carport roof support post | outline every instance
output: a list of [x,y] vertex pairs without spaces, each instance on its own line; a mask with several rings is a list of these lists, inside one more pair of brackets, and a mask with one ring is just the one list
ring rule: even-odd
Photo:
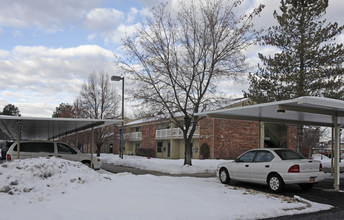
[[339,136],[338,117],[339,116],[333,116],[334,132],[334,141],[335,145],[334,160],[335,158],[334,165],[334,189],[335,191],[339,191],[340,181],[340,168],[339,163],[340,151]]
[[91,169],[93,166],[93,155],[94,141],[94,129],[92,126],[91,144]]
[[19,120],[17,120],[18,129],[17,138],[17,159],[20,159],[20,149],[21,133],[21,121]]

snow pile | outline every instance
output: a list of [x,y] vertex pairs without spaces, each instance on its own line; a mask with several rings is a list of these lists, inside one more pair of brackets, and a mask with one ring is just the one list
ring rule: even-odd
[[300,198],[291,198],[273,195],[221,184],[217,178],[201,178],[143,175],[134,175],[127,173],[111,174],[101,170],[96,172],[79,163],[55,158],[37,158],[6,162],[0,165],[0,206],[2,211],[1,219],[24,219],[28,220],[45,219],[55,220],[72,219],[99,219],[154,220],[163,219],[167,220],[182,219],[214,220],[221,219],[254,219],[313,212],[330,209],[332,206],[305,201]]
[[10,195],[19,195],[23,193],[31,194],[30,198],[37,198],[40,200],[52,193],[64,193],[69,190],[78,188],[80,185],[95,179],[95,177],[100,180],[99,174],[81,163],[58,159],[54,157],[50,158],[39,158],[33,159],[15,160],[11,162],[4,163],[0,165],[0,193],[6,193]]
[[174,159],[166,159],[152,158],[148,159],[147,157],[133,156],[124,156],[123,160],[118,157],[118,155],[110,154],[101,154],[101,161],[104,163],[109,163],[117,165],[137,168],[145,170],[150,170],[157,171],[170,174],[185,174],[206,173],[215,174],[215,172],[217,165],[223,162],[229,160],[204,160],[192,159],[192,166],[187,165],[183,166],[185,160],[181,159],[172,160]]

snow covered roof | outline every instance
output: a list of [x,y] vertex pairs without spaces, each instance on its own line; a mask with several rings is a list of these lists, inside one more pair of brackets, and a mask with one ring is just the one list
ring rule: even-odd
[[18,129],[20,124],[21,130],[21,139],[37,140],[41,140],[50,139],[76,132],[88,129],[93,127],[104,126],[120,123],[122,120],[91,119],[62,118],[46,118],[28,117],[24,117],[10,116],[0,115],[0,128],[5,133],[12,139],[17,139],[18,135]]
[[223,118],[244,120],[259,121],[282,123],[325,126],[331,127],[334,125],[332,116],[338,116],[338,124],[344,124],[344,101],[320,97],[305,96],[294,99],[254,105],[239,107],[207,112],[199,113],[200,116],[207,116],[213,118]]

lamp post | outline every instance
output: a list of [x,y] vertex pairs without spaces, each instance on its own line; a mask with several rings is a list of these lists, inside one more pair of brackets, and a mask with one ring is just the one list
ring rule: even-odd
[[121,112],[122,116],[121,130],[120,137],[120,150],[119,155],[122,160],[123,158],[123,148],[124,150],[123,146],[124,142],[123,138],[124,126],[124,77],[116,76],[111,76],[111,81],[121,81],[122,79],[122,114]]

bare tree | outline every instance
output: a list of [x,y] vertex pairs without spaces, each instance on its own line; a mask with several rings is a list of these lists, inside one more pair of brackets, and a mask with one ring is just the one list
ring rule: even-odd
[[135,84],[134,89],[130,92],[134,98],[141,101],[141,106],[150,112],[163,113],[178,127],[182,129],[185,146],[185,157],[184,164],[191,165],[192,148],[190,144],[199,119],[195,114],[203,111],[219,99],[216,89],[220,79],[238,79],[246,69],[245,58],[242,53],[253,41],[252,20],[263,8],[262,4],[248,15],[236,16],[234,12],[236,7],[241,4],[242,0],[225,1],[221,0],[215,0],[193,1],[179,1],[177,12],[173,13],[168,11],[167,4],[162,4],[152,9],[152,16],[148,17],[142,27],[135,36],[130,36],[123,40],[123,45],[126,55],[124,59],[118,58],[119,63],[123,70],[130,74]]
[[[112,119],[118,117],[119,98],[116,94],[115,90],[111,85],[110,80],[108,74],[102,72],[97,73],[91,73],[88,79],[87,83],[84,83],[80,92],[79,96],[74,103],[74,106],[76,114],[84,118],[101,119]],[[95,142],[97,146],[97,155],[100,156],[100,150],[101,146],[105,143],[110,136],[109,134],[113,131],[113,127],[112,126],[108,127],[102,127],[95,130]]]
[[311,158],[313,151],[312,153],[312,149],[319,147],[320,138],[325,134],[326,130],[326,128],[322,127],[312,126],[308,126],[303,128],[302,141],[302,145],[300,145],[304,148],[307,148],[308,154],[309,155],[305,155],[309,158]]

